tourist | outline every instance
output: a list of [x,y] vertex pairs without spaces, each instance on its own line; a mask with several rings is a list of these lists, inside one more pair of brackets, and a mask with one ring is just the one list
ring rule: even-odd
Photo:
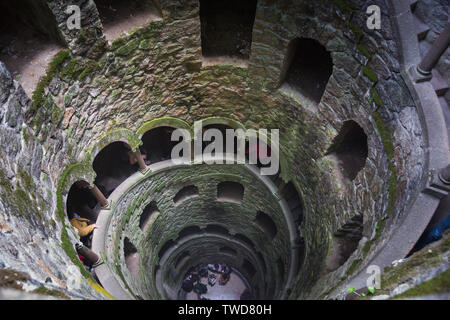
[[225,286],[228,282],[230,279],[230,273],[222,273],[219,279],[219,285],[221,286]]
[[441,239],[445,231],[450,228],[450,216],[449,214],[446,218],[435,227],[432,228],[423,235],[422,236],[419,240],[416,246],[416,249],[419,250],[423,248],[429,244],[433,242]]
[[216,277],[215,275],[211,273],[211,274],[208,275],[208,283],[211,287],[215,285],[216,281]]
[[75,218],[70,219],[70,222],[72,226],[76,228],[80,237],[85,237],[90,235],[97,227],[97,225],[92,223],[89,219],[79,217],[75,212],[74,217]]
[[198,272],[198,273],[200,277],[204,277],[204,278],[208,277],[208,268],[202,265],[200,265]]
[[190,279],[185,279],[182,284],[182,288],[185,292],[189,293],[192,292],[194,285],[193,286],[193,281]]
[[194,285],[193,290],[196,294],[197,293],[199,300],[201,295],[207,293],[207,286],[204,284],[200,282],[198,282]]

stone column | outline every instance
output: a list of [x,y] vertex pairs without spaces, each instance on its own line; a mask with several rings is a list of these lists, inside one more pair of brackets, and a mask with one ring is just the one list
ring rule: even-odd
[[103,262],[101,258],[97,254],[87,247],[85,246],[81,243],[77,243],[76,246],[76,250],[82,257],[86,259],[87,264],[90,265],[95,268],[102,264],[103,264]]
[[447,167],[442,169],[439,173],[439,177],[442,182],[447,185],[450,185],[450,165],[447,165]]
[[139,171],[143,174],[144,174],[148,171],[148,167],[146,165],[141,153],[139,149],[134,152],[133,153],[133,154],[137,161],[139,166]]
[[424,75],[430,75],[432,70],[444,52],[450,44],[450,23],[448,23],[445,28],[439,36],[434,42],[432,46],[427,53],[420,63],[417,68],[418,72]]
[[101,205],[103,210],[108,210],[111,208],[107,199],[103,194],[98,188],[95,184],[93,186],[89,186],[89,189],[94,196]]

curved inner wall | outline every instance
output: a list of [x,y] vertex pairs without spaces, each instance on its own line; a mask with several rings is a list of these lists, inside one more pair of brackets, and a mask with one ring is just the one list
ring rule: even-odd
[[[179,288],[187,271],[200,263],[229,263],[257,299],[298,299],[345,298],[348,287],[366,288],[367,266],[378,265],[382,269],[414,252],[422,233],[441,221],[446,210],[445,201],[433,215],[441,200],[448,196],[448,182],[439,175],[450,159],[444,112],[441,106],[448,91],[444,85],[435,90],[436,80],[415,79],[409,68],[421,60],[419,49],[444,31],[445,21],[431,24],[430,30],[414,34],[413,16],[430,22],[429,9],[441,0],[398,1],[376,0],[382,14],[382,30],[367,29],[367,1],[351,0],[334,1],[280,0],[237,1],[159,0],[131,1],[127,8],[119,1],[76,1],[84,18],[81,30],[68,30],[62,0],[31,1],[44,14],[36,16],[27,8],[25,0],[13,5],[2,4],[0,38],[6,49],[0,52],[0,199],[0,272],[10,268],[30,276],[27,288],[55,289],[72,298],[174,299],[186,298]],[[279,129],[279,171],[267,177],[259,174],[260,164],[200,164],[186,157],[186,163],[174,164],[170,159],[175,142],[169,140],[174,129],[183,129],[189,143],[205,129]],[[53,56],[54,45],[31,48],[45,57],[37,65],[27,54],[20,58],[23,63],[12,63],[8,51],[27,43],[29,31],[66,47]],[[77,255],[79,241],[86,243],[83,253],[95,262],[85,266]],[[445,73],[448,54],[444,54],[433,72]],[[11,32],[16,20],[25,22],[27,32]],[[83,233],[74,219],[88,219]],[[22,74],[22,65],[34,69]]]
[[[101,233],[94,236],[93,248],[105,253],[104,259],[113,273],[119,272],[124,278],[116,277],[133,295],[148,299],[174,299],[178,297],[184,275],[192,267],[201,263],[216,263],[222,261],[231,265],[243,275],[257,298],[281,298],[291,285],[284,279],[278,277],[279,265],[283,264],[283,273],[288,274],[290,269],[299,269],[292,264],[298,260],[291,248],[294,240],[298,235],[289,233],[295,229],[293,216],[289,209],[283,208],[281,203],[283,199],[270,179],[259,175],[257,168],[247,165],[176,165],[168,160],[149,166],[151,172],[144,175],[137,173],[133,175],[111,194],[112,207],[110,212],[102,211],[99,216],[106,215],[110,217],[108,222],[102,221],[107,227],[100,229]],[[126,240],[135,246],[138,259],[137,270],[130,270],[127,260]],[[232,187],[241,186],[238,191],[244,194],[237,200],[218,196],[223,185]],[[155,208],[145,227],[145,232],[140,228],[142,216],[149,205]],[[183,197],[178,195],[193,186],[197,192]],[[257,223],[257,219],[263,212],[265,216],[265,223]],[[187,251],[189,259],[183,259],[183,265],[178,261]],[[276,234],[268,232],[268,223],[276,230]]]

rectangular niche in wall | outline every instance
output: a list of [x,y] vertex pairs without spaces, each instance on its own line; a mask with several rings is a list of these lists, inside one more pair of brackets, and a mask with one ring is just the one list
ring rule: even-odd
[[333,71],[333,62],[330,54],[323,45],[314,39],[304,38],[298,38],[291,40],[287,48],[280,78],[280,84],[283,89],[296,95],[300,95],[302,99],[310,101],[313,105],[317,105],[320,101],[324,92],[329,79]]
[[103,25],[105,37],[109,41],[113,41],[119,38],[127,35],[127,33],[137,27],[143,26],[153,21],[161,20],[162,18],[159,0],[129,0],[125,1],[121,0],[94,0]]
[[4,63],[11,74],[22,86],[29,97],[31,97],[41,76],[44,76],[48,65],[56,53],[62,49],[64,42],[59,35],[56,21],[51,11],[44,0],[16,0],[14,1],[0,1],[0,60]]
[[250,52],[252,39],[253,26],[255,19],[257,0],[200,0],[201,35],[204,64],[208,65],[217,64],[231,63],[245,66],[250,56]]

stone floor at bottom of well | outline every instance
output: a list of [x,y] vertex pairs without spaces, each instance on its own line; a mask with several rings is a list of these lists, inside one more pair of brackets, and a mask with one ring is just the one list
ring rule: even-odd
[[[244,281],[233,271],[230,275],[230,279],[226,285],[222,286],[218,284],[219,275],[217,275],[217,282],[213,287],[208,284],[207,278],[201,278],[201,283],[206,284],[208,289],[207,293],[202,295],[202,297],[212,300],[239,300],[242,293],[246,288]],[[186,295],[186,300],[198,300],[197,294],[192,291]]]

